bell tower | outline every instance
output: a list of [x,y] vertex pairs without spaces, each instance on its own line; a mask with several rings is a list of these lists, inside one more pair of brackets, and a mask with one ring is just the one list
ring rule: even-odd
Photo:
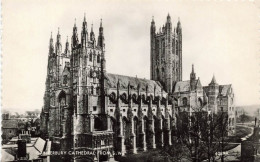
[[182,80],[182,33],[180,21],[179,19],[177,23],[177,27],[173,29],[171,18],[169,14],[168,14],[165,25],[156,32],[155,21],[152,19],[150,31],[150,58],[151,56],[150,65],[150,74],[151,80],[159,81],[162,85],[165,91],[169,93],[172,93],[175,83]]

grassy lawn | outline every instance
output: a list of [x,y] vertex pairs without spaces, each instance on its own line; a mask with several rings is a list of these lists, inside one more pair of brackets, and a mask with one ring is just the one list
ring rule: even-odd
[[164,161],[164,157],[162,156],[160,156],[160,150],[156,150],[158,149],[154,150],[150,150],[145,152],[143,152],[140,154],[128,155],[125,157],[119,157],[115,159],[121,162],[141,162],[152,161],[151,157],[152,159],[153,157],[153,161],[156,162]]
[[246,136],[251,133],[251,128],[249,127],[237,126],[236,129],[236,134],[237,135],[233,136],[227,138],[227,142],[239,143],[241,142],[241,138],[242,138]]

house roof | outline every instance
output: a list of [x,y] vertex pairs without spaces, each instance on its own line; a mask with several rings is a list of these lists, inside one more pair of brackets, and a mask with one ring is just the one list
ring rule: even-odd
[[[174,88],[174,93],[179,92],[185,92],[190,91],[190,80],[185,80],[187,81],[181,81],[177,82]],[[201,87],[201,85],[199,77],[196,81],[195,79],[196,84],[196,88],[197,88]]]
[[219,88],[219,94],[223,96],[227,96],[229,93],[230,87],[231,89],[231,84],[227,85],[220,85]]
[[[27,143],[26,146],[27,151],[25,151],[29,154],[29,158],[30,160],[39,158],[39,156],[43,153],[46,141],[39,137],[37,138],[32,138],[31,143]],[[6,160],[6,159],[3,161],[12,161],[12,157],[13,158],[16,156],[18,147],[17,144],[7,144],[2,146],[2,162],[4,156],[11,160]]]
[[18,123],[20,122],[16,119],[10,119],[6,120],[2,120],[2,128],[10,128],[8,129],[14,128],[18,128]]
[[[128,89],[128,85],[130,84],[130,88],[133,90],[137,90],[138,84],[140,87],[140,91],[146,91],[146,86],[148,86],[148,92],[153,94],[155,86],[156,88],[155,93],[157,94],[161,94],[162,86],[159,82],[147,79],[142,79],[140,78],[127,76],[114,74],[108,73],[107,73],[105,77],[106,77],[106,83],[105,83],[107,87],[112,88],[117,88],[117,84],[119,80],[120,85],[120,89]],[[166,93],[164,90],[163,93]]]
[[174,89],[174,93],[177,92],[185,92],[190,90],[190,80],[186,80],[188,81],[181,81],[177,82]]

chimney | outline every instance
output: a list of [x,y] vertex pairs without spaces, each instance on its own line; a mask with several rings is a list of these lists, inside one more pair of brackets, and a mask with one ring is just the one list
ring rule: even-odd
[[19,139],[17,142],[18,146],[18,148],[17,155],[18,159],[22,159],[26,157],[26,140]]

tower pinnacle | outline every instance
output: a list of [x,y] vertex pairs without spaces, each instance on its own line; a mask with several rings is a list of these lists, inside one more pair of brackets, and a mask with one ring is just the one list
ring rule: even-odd
[[215,77],[215,75],[213,73],[213,77],[210,83],[211,84],[217,84]]

